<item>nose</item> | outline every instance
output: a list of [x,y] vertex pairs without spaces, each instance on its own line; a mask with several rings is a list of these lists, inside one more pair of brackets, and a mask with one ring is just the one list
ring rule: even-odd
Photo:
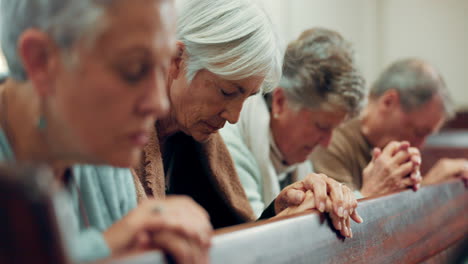
[[170,104],[167,91],[167,84],[165,78],[166,76],[160,71],[155,71],[154,75],[149,84],[145,88],[145,92],[139,105],[138,110],[139,114],[145,116],[151,115],[153,117],[157,120],[165,116],[169,112]]
[[240,101],[240,100],[237,102],[233,102],[227,105],[223,112],[221,113],[221,117],[226,120],[230,123],[233,124],[237,123],[240,117],[240,113],[242,109],[243,104],[244,100]]

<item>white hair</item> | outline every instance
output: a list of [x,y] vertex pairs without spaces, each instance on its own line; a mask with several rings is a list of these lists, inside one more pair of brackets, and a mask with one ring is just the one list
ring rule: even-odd
[[255,76],[265,78],[261,88],[263,93],[269,91],[277,85],[281,76],[282,54],[280,44],[271,22],[266,14],[257,4],[250,0],[188,0],[182,7],[178,20],[178,27],[177,34],[178,40],[184,43],[188,57],[187,66],[187,77],[190,82],[199,70],[205,69],[227,80],[239,80]]
[[0,11],[1,39],[1,44],[9,69],[11,78],[22,81],[27,80],[27,76],[20,57],[17,51],[17,43],[22,33],[29,28],[34,28],[48,33],[60,48],[66,50],[72,47],[75,42],[88,30],[94,30],[96,22],[101,18],[105,10],[105,6],[113,4],[117,0],[1,0]]

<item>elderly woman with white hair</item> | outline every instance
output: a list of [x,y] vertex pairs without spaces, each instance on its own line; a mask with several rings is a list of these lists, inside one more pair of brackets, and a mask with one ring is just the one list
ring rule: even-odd
[[[317,145],[327,146],[333,130],[349,116],[359,111],[364,102],[365,90],[363,78],[356,68],[351,47],[337,32],[321,28],[314,28],[304,32],[298,39],[290,43],[285,53],[283,65],[283,75],[278,87],[271,93],[264,96],[258,95],[246,102],[238,124],[225,127],[221,133],[233,158],[243,186],[256,215],[260,215],[286,185],[299,181],[296,185],[301,185],[300,180],[312,173],[312,167],[307,157]],[[328,202],[326,210],[331,212],[333,224],[345,236],[352,236],[349,220],[350,216],[355,222],[363,222],[355,211],[356,203],[331,206]],[[330,197],[331,201],[344,199],[354,201],[353,195],[349,188],[345,187],[339,192],[331,193]],[[320,176],[328,186],[342,185],[322,174]],[[312,198],[309,202],[316,203]]]
[[[9,79],[0,86],[0,162],[39,163],[50,167],[56,179],[67,190],[64,202],[58,205],[58,213],[62,218],[73,261],[88,261],[153,248],[162,249],[180,262],[206,262],[212,229],[205,211],[188,198],[174,197],[163,200],[147,200],[137,208],[135,186],[130,170],[80,164],[107,164],[120,167],[130,167],[139,161],[148,131],[156,119],[167,113],[168,102],[163,71],[167,66],[174,51],[174,40],[175,27],[173,2],[169,0],[1,0],[2,47],[10,70]],[[164,214],[160,214],[161,207],[165,207]],[[192,247],[184,246],[188,241]]]
[[[251,207],[240,182],[228,151],[218,131],[227,123],[237,123],[244,101],[250,96],[268,91],[275,87],[281,76],[282,54],[268,17],[252,0],[200,0],[187,2],[180,14],[177,33],[178,41],[178,53],[169,67],[168,82],[168,89],[171,106],[170,115],[157,121],[150,142],[145,148],[141,165],[135,168],[135,173],[139,176],[146,194],[152,196],[163,197],[168,194],[185,194],[193,198],[208,211],[213,227],[218,228],[242,223],[258,219]],[[302,188],[295,185],[287,187],[277,198],[274,204],[275,210],[267,211],[262,218],[298,212],[289,207],[303,203],[307,190],[312,190],[317,200],[317,207],[324,211],[327,198],[327,190],[338,197],[331,200],[336,207],[352,208],[357,202],[353,197],[343,197],[345,187],[319,175],[311,175],[301,182]],[[327,186],[326,181],[334,183]]]

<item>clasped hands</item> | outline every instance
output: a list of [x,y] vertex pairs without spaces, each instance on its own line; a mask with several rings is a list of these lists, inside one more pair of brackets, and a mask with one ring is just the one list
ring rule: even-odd
[[378,148],[374,148],[371,161],[363,171],[363,181],[361,191],[362,195],[366,197],[370,196],[381,195],[402,190],[408,188],[413,188],[416,192],[420,187],[423,179],[420,172],[421,159],[421,155],[418,149],[410,146],[409,142],[400,142],[392,141],[382,149]]
[[319,174],[311,173],[304,179],[288,186],[282,190],[275,201],[275,211],[278,216],[292,215],[310,210],[315,209],[323,213],[329,213],[333,225],[344,237],[352,237],[353,235],[350,225],[350,219],[362,224],[363,220],[359,215],[356,209],[358,204],[351,190],[346,186],[334,180],[323,174]]

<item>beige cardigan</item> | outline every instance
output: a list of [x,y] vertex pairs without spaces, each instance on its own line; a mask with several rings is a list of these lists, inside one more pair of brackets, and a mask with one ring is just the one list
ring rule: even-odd
[[[178,150],[176,168],[173,173],[173,177],[198,177],[201,182],[208,182],[206,191],[204,187],[199,189],[190,189],[190,195],[197,201],[199,195],[205,195],[205,202],[198,201],[201,205],[207,209],[213,222],[218,222],[213,226],[220,227],[254,220],[256,219],[236,172],[230,155],[221,137],[218,133],[213,134],[207,141],[202,143],[196,142],[193,138],[179,132],[180,135],[174,140],[174,144],[178,144]],[[140,200],[146,196],[153,196],[157,198],[165,198],[165,180],[164,167],[156,127],[151,135],[150,142],[144,147],[141,164],[134,168],[134,173],[138,196]],[[184,188],[189,187],[182,180],[177,183]],[[218,202],[217,207],[213,208],[211,201]],[[206,197],[207,193],[211,193],[210,197]],[[197,165],[191,168],[191,164]],[[220,202],[225,206],[219,206]],[[219,217],[224,218],[217,221]],[[232,212],[232,216],[228,215]]]

